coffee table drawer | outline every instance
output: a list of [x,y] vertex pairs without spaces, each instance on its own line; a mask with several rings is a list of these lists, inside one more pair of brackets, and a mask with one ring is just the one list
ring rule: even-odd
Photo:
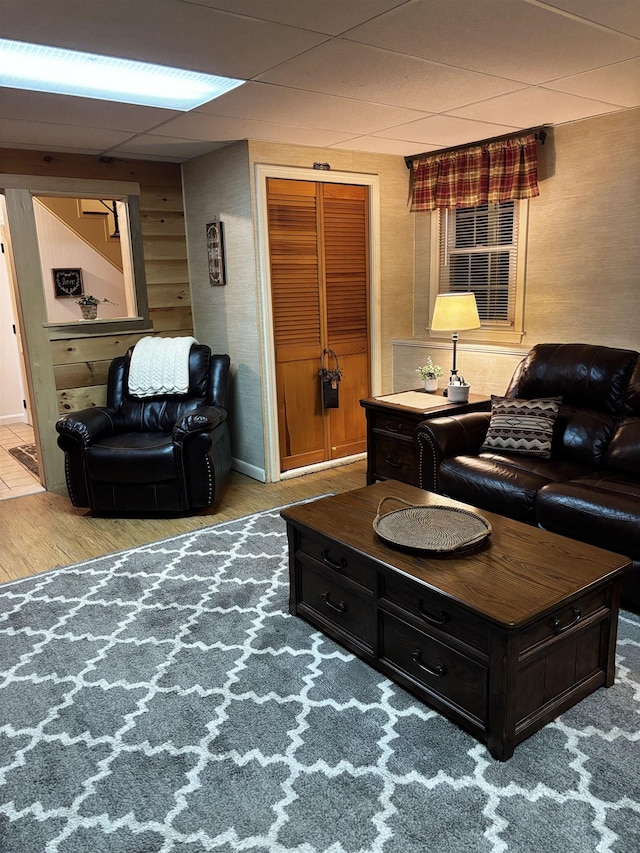
[[486,722],[487,708],[488,668],[477,661],[384,612],[383,619],[382,660],[409,676],[429,693],[436,694],[453,703],[482,723]]
[[522,654],[538,644],[543,643],[560,636],[571,629],[579,627],[585,618],[603,608],[607,608],[607,591],[602,588],[585,595],[571,603],[560,607],[552,614],[531,624],[521,632],[520,654]]
[[[384,583],[383,598],[403,609],[411,619],[427,630],[434,628],[466,643],[483,652],[488,653],[489,645],[489,628],[486,622],[469,611],[451,604],[441,596],[417,585],[415,581],[408,581],[397,575],[385,576]],[[437,564],[433,571],[437,572]]]
[[345,632],[366,645],[372,646],[373,636],[373,613],[372,596],[364,591],[357,590],[353,585],[341,581],[335,573],[317,569],[305,560],[300,573],[301,589],[299,606],[302,610],[309,609],[324,622],[336,626],[341,632]]
[[335,541],[330,541],[322,537],[314,537],[303,533],[300,537],[298,553],[310,557],[315,560],[328,570],[356,581],[371,591],[376,588],[376,572],[369,566],[355,557]]

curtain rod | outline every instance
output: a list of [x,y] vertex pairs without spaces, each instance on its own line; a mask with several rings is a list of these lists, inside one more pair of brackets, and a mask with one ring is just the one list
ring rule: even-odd
[[467,148],[479,146],[494,142],[506,140],[533,133],[535,134],[535,138],[544,144],[548,134],[545,126],[537,127],[526,129],[503,135],[466,143],[455,146],[444,148],[405,157],[405,163],[408,169],[411,169],[414,161],[446,152],[451,152]]

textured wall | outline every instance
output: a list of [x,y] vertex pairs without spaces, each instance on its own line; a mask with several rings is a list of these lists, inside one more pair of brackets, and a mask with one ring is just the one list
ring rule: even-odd
[[579,341],[639,349],[640,345],[640,283],[640,109],[555,127],[551,141],[542,148],[540,196],[531,203],[528,246],[525,321],[527,347],[541,341]]
[[[214,352],[228,352],[231,358],[232,374],[229,414],[233,458],[241,463],[241,469],[258,477],[265,464],[260,357],[261,349],[258,313],[258,273],[249,174],[248,144],[241,142],[187,162],[182,166],[189,267],[195,338],[211,346]],[[212,287],[209,282],[205,234],[205,225],[216,218],[224,223],[226,285]]]
[[[459,344],[460,370],[478,393],[502,393],[520,354],[539,342],[581,342],[640,349],[640,239],[640,145],[640,109],[554,127],[545,145],[539,147],[540,196],[530,202],[525,291],[525,334],[520,348]],[[451,363],[451,349],[430,341],[424,329],[428,321],[429,258],[429,214],[416,214],[416,296],[414,302],[415,338],[394,343],[394,391],[417,386],[415,368],[429,353],[448,371]]]

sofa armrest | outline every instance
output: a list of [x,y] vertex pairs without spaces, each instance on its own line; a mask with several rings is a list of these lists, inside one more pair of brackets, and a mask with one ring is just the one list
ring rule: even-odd
[[117,412],[106,407],[94,407],[68,414],[61,417],[55,424],[56,429],[59,434],[58,444],[63,450],[70,448],[69,441],[73,441],[77,445],[87,447],[100,438],[113,434],[120,422]]
[[225,409],[214,406],[201,406],[182,416],[176,423],[173,428],[172,435],[174,442],[181,444],[187,437],[206,432],[211,433],[217,426],[225,421],[227,417],[227,413]]
[[448,457],[460,455],[477,455],[486,436],[491,416],[491,412],[472,412],[454,416],[436,418],[422,422],[415,428],[419,451],[419,483],[421,488],[434,492],[438,492],[438,471],[442,460]]

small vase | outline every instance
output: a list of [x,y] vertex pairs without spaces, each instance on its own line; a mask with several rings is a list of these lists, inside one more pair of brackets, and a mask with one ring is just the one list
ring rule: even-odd
[[438,382],[437,378],[425,378],[424,383],[424,387],[426,392],[431,393],[437,391],[438,386]]
[[97,305],[93,304],[81,304],[80,306],[83,319],[90,320],[97,318]]

